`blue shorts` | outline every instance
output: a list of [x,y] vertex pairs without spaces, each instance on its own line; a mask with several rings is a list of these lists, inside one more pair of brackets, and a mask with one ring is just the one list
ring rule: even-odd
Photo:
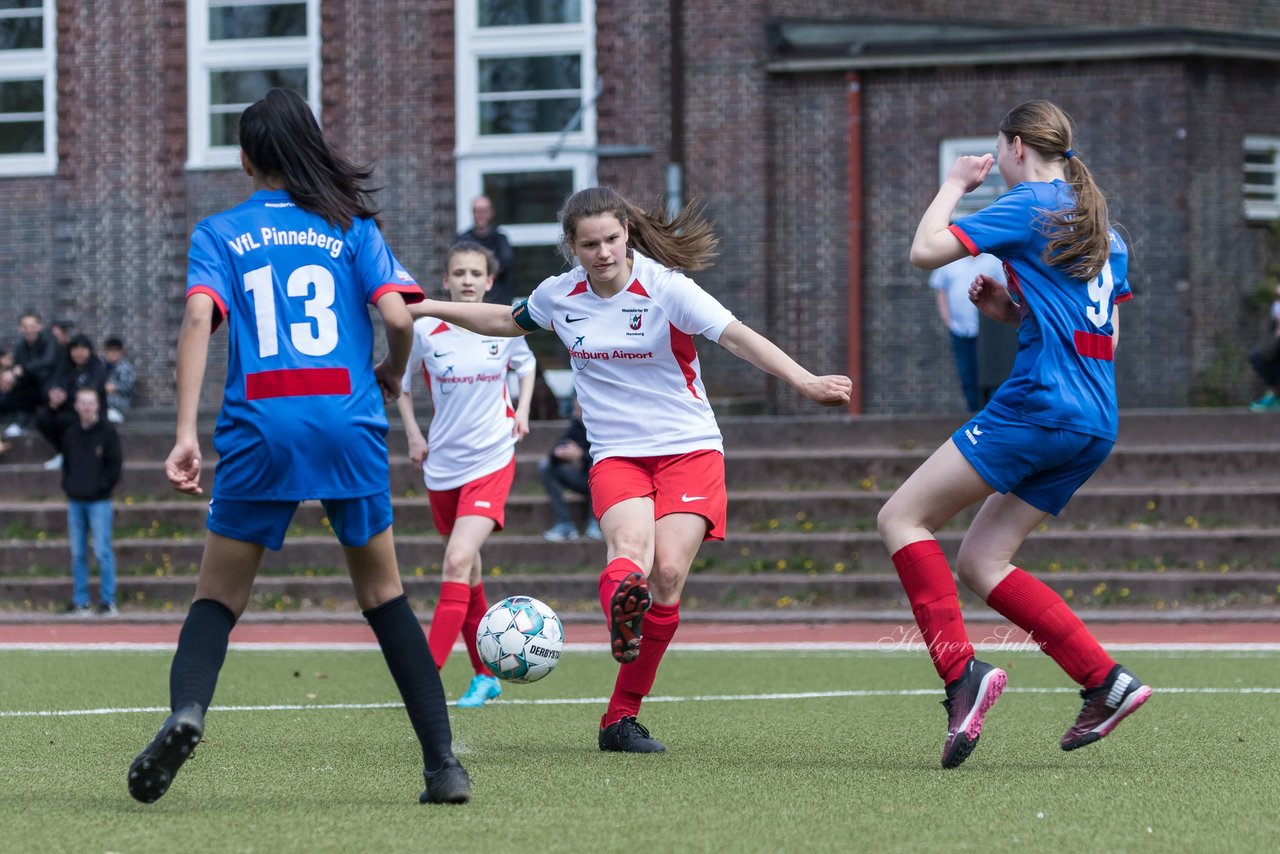
[[[240,541],[259,544],[276,551],[281,550],[285,535],[298,505],[299,501],[260,501],[215,499],[210,501],[206,522],[207,530]],[[348,547],[362,547],[373,537],[389,527],[394,519],[389,493],[384,492],[367,497],[321,500],[331,525],[340,543]]]
[[1067,429],[1043,426],[1012,418],[987,408],[980,412],[951,436],[953,442],[987,484],[1000,493],[1011,493],[1033,507],[1057,516],[1079,488],[1107,458],[1114,444],[1111,440]]

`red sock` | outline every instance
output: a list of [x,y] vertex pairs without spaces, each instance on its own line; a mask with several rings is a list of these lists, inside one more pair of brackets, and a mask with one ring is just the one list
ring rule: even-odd
[[906,545],[893,555],[892,559],[910,603],[916,621],[939,676],[947,683],[959,678],[968,659],[974,655],[973,648],[968,639],[959,605],[957,588],[948,563],[936,540],[928,539]]
[[1015,569],[989,593],[987,604],[1021,628],[1075,681],[1084,687],[1091,688],[1102,684],[1115,663],[1061,597],[1043,582],[1019,568]]
[[620,667],[614,690],[601,726],[613,723],[624,717],[637,715],[643,698],[651,691],[658,667],[679,625],[679,603],[672,605],[663,605],[654,603],[644,615],[642,626],[642,638],[639,655],[635,661]]
[[467,614],[470,597],[470,590],[467,584],[459,582],[442,582],[440,595],[430,623],[428,635],[428,643],[434,660],[438,669],[442,669],[459,634]]
[[607,622],[611,620],[611,600],[619,583],[629,574],[642,571],[640,567],[630,559],[619,557],[610,562],[602,572],[599,579],[599,593],[602,606]]
[[482,582],[470,588],[468,608],[462,626],[463,637],[472,666],[477,675],[492,675],[489,670],[483,663],[479,655],[476,637],[480,622],[487,610],[487,603]]

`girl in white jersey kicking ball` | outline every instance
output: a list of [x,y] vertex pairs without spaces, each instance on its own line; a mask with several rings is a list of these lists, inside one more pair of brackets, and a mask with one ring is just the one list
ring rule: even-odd
[[[405,428],[411,461],[423,471],[435,527],[446,539],[441,590],[427,638],[437,668],[442,669],[461,631],[475,674],[466,693],[457,701],[457,707],[479,707],[501,694],[500,684],[482,662],[476,644],[477,626],[488,608],[483,586],[480,550],[490,533],[503,527],[506,503],[515,472],[514,445],[529,432],[528,417],[534,382],[535,358],[522,338],[483,336],[430,316],[415,320],[413,346],[397,404]],[[477,242],[460,240],[448,249],[444,285],[454,303],[480,303],[492,286],[499,267],[495,256]],[[428,438],[424,438],[416,422],[410,388],[415,373],[425,379],[434,407]],[[507,392],[507,371],[515,371],[520,381],[519,403],[513,408]]]
[[519,336],[543,327],[556,333],[570,351],[575,384],[594,458],[589,481],[593,506],[606,540],[608,562],[600,578],[600,599],[610,626],[613,655],[622,665],[599,732],[600,750],[645,753],[665,750],[636,719],[642,700],[651,690],[660,661],[679,624],[679,601],[690,567],[703,540],[724,538],[726,503],[722,438],[706,396],[693,336],[700,334],[787,383],[812,401],[829,407],[848,404],[852,382],[845,376],[815,376],[765,338],[743,324],[681,271],[703,269],[714,256],[717,238],[699,211],[687,208],[672,220],[660,210],[646,213],[608,188],[596,187],[573,193],[560,213],[563,252],[580,263],[573,271],[544,280],[529,298],[510,311],[495,305],[426,302],[410,307],[415,316],[430,316],[486,335]]

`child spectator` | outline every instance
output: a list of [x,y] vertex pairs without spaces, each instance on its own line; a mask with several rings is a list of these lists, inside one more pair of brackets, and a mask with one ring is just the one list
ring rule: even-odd
[[103,355],[107,366],[107,381],[105,386],[107,395],[107,417],[110,422],[118,424],[125,421],[124,415],[131,407],[136,378],[136,369],[125,353],[123,342],[119,337],[111,337],[105,340]]
[[68,499],[68,527],[72,560],[73,594],[66,613],[76,616],[90,615],[89,574],[87,555],[87,533],[92,531],[94,553],[99,566],[100,584],[98,614],[113,617],[117,612],[115,601],[115,562],[112,547],[112,492],[120,480],[122,465],[121,445],[114,427],[100,416],[101,408],[98,392],[90,386],[82,386],[75,391],[72,405],[77,418],[65,427],[61,437],[64,458],[61,486]]

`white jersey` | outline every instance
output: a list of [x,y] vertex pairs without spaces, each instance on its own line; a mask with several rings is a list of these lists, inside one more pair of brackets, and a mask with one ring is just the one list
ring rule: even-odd
[[528,299],[528,315],[539,325],[555,332],[569,350],[575,385],[594,460],[672,455],[707,449],[723,451],[723,441],[700,376],[700,365],[692,337],[697,333],[715,342],[736,317],[690,278],[633,252],[632,283],[608,300],[593,293],[583,267],[543,281]]
[[515,414],[507,391],[507,371],[514,371],[520,378],[533,372],[536,361],[523,338],[486,337],[426,316],[415,321],[413,347],[402,385],[409,392],[413,375],[421,374],[430,390],[434,411],[427,436],[428,452],[424,474],[425,485],[432,490],[450,490],[503,468],[511,461],[516,440],[512,434]]

